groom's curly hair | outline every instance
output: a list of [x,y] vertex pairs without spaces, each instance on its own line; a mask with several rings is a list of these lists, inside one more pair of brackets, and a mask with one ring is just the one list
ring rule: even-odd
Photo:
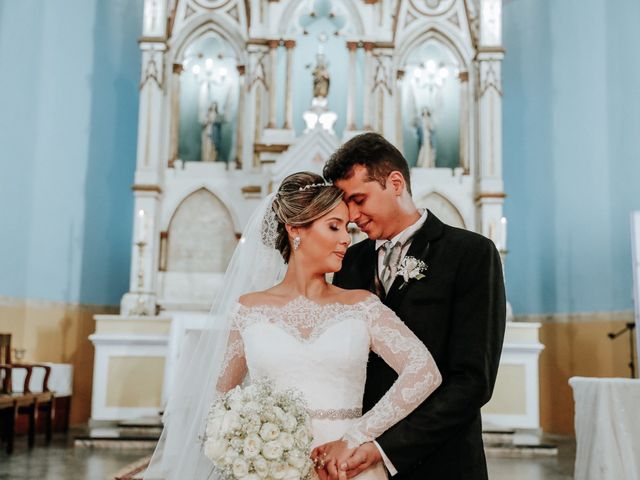
[[330,158],[325,165],[323,171],[324,178],[333,182],[343,179],[349,179],[354,173],[353,166],[360,165],[366,167],[370,181],[377,181],[385,189],[386,179],[392,171],[399,171],[405,179],[407,190],[411,195],[410,172],[408,163],[399,150],[381,135],[377,133],[370,132],[355,136],[340,147]]

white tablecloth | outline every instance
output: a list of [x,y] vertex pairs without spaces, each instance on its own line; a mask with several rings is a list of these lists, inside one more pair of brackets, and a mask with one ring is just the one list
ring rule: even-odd
[[[49,389],[55,392],[56,397],[72,395],[73,373],[73,365],[69,364],[65,364],[40,362],[51,367],[51,372],[48,383]],[[41,392],[42,388],[45,371],[41,368],[33,368],[29,384],[30,391],[35,392]],[[24,369],[16,368],[12,373],[12,387],[14,392],[22,392],[26,373]]]
[[577,444],[575,471],[575,479],[586,480],[640,480],[640,379],[571,377],[569,383],[573,389],[575,404],[575,424]]

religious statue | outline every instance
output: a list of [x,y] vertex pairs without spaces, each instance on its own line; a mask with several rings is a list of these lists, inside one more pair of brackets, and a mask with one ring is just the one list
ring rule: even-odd
[[327,98],[328,96],[330,84],[330,77],[325,60],[324,54],[320,53],[316,54],[317,63],[312,73],[313,77],[313,98]]
[[206,114],[202,123],[201,142],[201,161],[206,162],[215,162],[218,156],[218,151],[221,141],[221,129],[223,118],[218,109],[218,105],[216,101],[212,101],[209,105]]
[[416,167],[429,168],[434,168],[436,165],[436,152],[434,144],[434,130],[431,111],[428,107],[423,107],[420,119],[416,119],[419,150],[417,163]]

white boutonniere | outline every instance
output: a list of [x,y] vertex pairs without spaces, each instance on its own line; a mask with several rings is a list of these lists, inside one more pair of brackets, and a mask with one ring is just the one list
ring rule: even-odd
[[397,272],[397,276],[402,276],[404,281],[399,288],[401,289],[408,284],[410,280],[414,279],[419,280],[425,277],[424,273],[427,271],[428,267],[424,262],[411,256],[405,256],[398,268]]

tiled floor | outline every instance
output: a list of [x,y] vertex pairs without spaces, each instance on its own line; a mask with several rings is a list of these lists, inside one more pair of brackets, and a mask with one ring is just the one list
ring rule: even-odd
[[[40,442],[34,450],[29,451],[26,447],[26,441],[23,437],[18,440],[14,454],[10,457],[0,450],[0,480],[105,480],[126,465],[146,455],[150,455],[151,450],[123,450],[76,448],[72,447],[72,439],[58,436],[49,447],[45,447]],[[573,478],[573,465],[575,454],[575,443],[570,439],[553,439],[559,444],[559,455],[555,457],[529,458],[488,458],[490,480],[569,480]]]

